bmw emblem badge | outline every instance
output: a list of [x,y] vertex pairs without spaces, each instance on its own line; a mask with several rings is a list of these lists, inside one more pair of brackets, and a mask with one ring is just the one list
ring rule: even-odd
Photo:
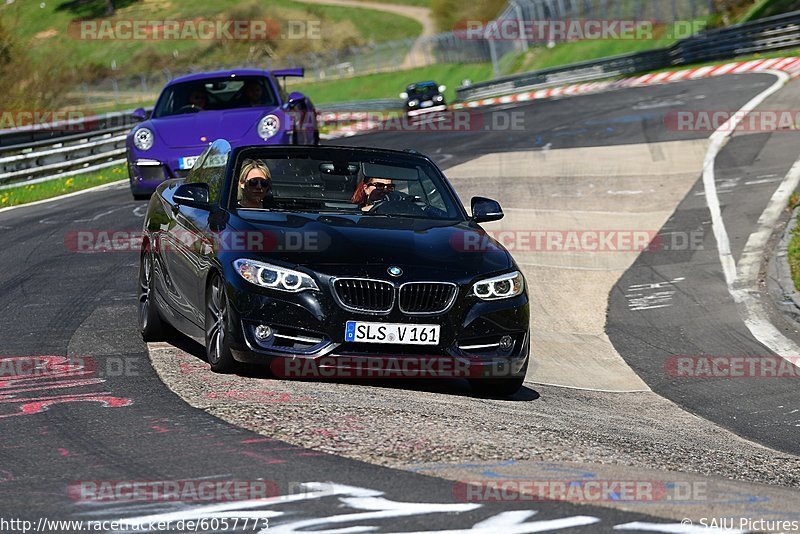
[[392,276],[395,277],[399,277],[403,274],[403,270],[400,267],[394,266],[387,268],[388,273]]

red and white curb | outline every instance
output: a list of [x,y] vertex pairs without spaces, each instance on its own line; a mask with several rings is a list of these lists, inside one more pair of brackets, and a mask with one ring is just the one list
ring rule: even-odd
[[[784,71],[794,78],[800,76],[800,57],[787,57],[729,63],[674,71],[662,72],[617,80],[576,84],[550,88],[454,104],[450,108],[451,110],[472,109],[488,106],[594,93],[623,88],[651,86],[675,82],[734,74],[774,71]],[[334,123],[353,122],[342,127],[329,132],[321,137],[328,139],[347,137],[379,128],[386,119],[386,113],[368,112],[353,112],[335,113],[319,114],[321,121]]]
[[790,57],[788,58],[777,58],[744,62],[735,62],[719,65],[650,74],[613,81],[576,84],[520,93],[506,96],[489,98],[465,103],[454,104],[451,108],[456,109],[474,108],[502,104],[597,92],[612,89],[656,85],[674,82],[733,74],[763,72],[774,70],[784,71],[795,77],[800,76],[800,57]]

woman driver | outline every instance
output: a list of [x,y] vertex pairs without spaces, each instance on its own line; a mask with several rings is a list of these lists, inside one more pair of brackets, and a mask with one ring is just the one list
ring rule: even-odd
[[260,160],[245,160],[242,166],[239,179],[237,197],[240,207],[247,208],[262,208],[264,200],[269,192],[270,186],[271,174],[267,166]]
[[351,202],[358,205],[362,211],[370,211],[376,201],[384,198],[386,194],[395,190],[395,185],[391,179],[365,177],[363,181],[358,185],[352,197]]

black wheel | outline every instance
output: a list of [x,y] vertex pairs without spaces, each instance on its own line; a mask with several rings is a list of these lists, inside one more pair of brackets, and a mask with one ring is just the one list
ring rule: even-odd
[[228,328],[228,305],[223,282],[221,276],[215,275],[211,282],[207,291],[206,306],[205,331],[207,360],[211,366],[212,371],[220,373],[230,373],[236,368],[236,362],[231,354],[229,342],[230,338]]
[[169,331],[168,327],[162,319],[158,310],[157,304],[154,298],[153,277],[154,268],[152,255],[148,247],[143,251],[140,262],[138,310],[138,318],[140,330],[143,340],[147,342],[165,340]]
[[315,130],[314,132],[314,136],[313,145],[316,146],[320,145],[320,134],[319,130]]
[[507,378],[494,378],[496,379],[487,378],[471,379],[469,382],[473,390],[480,395],[492,397],[507,397],[515,394],[522,388],[527,371],[528,365],[530,358],[528,358],[523,367],[519,372],[512,376]]

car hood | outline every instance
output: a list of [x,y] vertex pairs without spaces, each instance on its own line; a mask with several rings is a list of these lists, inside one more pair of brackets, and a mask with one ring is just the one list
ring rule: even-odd
[[270,113],[275,113],[277,108],[247,108],[219,111],[205,111],[152,119],[150,123],[158,139],[168,147],[173,148],[207,146],[209,142],[221,138],[234,142],[246,136],[250,131],[255,129],[259,120]]
[[264,236],[264,252],[260,254],[247,250],[245,255],[267,261],[277,261],[292,265],[300,265],[329,275],[368,276],[378,271],[383,272],[391,265],[428,273],[470,277],[485,273],[492,273],[511,268],[514,264],[510,254],[475,223],[372,216],[304,215],[269,212],[246,214],[247,219],[237,218],[231,231],[241,237],[253,232]]

